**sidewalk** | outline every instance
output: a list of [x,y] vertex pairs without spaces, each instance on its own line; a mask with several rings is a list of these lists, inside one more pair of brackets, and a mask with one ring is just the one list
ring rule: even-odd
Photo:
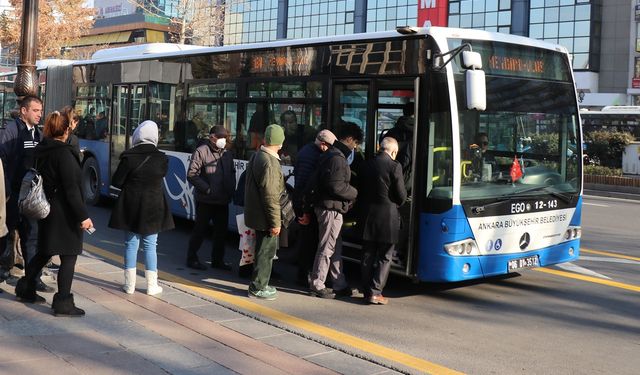
[[210,301],[162,282],[164,293],[157,298],[144,295],[144,280],[139,274],[136,294],[128,295],[120,291],[122,272],[120,268],[86,252],[78,260],[73,288],[76,304],[87,312],[86,316],[81,318],[53,317],[50,305],[53,294],[42,294],[49,302],[44,305],[25,304],[15,301],[13,286],[6,283],[0,284],[0,333],[0,373],[39,374],[54,372],[68,374],[259,374],[390,374],[395,372],[251,318]]

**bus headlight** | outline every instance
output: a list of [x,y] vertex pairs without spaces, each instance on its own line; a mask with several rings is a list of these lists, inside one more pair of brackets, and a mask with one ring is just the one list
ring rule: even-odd
[[479,255],[478,247],[474,239],[469,238],[464,240],[443,245],[445,250],[449,255],[456,256],[464,256]]
[[564,235],[564,239],[565,241],[569,241],[582,238],[581,237],[581,232],[582,234],[581,227],[579,226],[569,226]]

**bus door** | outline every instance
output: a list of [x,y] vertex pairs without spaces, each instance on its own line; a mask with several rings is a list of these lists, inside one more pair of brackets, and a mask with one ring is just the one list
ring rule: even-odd
[[[364,135],[362,143],[355,150],[354,157],[350,158],[352,173],[352,184],[357,187],[361,184],[357,180],[357,168],[352,164],[357,152],[360,158],[367,159],[374,155],[376,144],[374,132],[368,125],[368,120],[373,114],[373,97],[371,88],[373,85],[371,80],[351,80],[347,81],[333,81],[331,89],[332,97],[329,110],[329,127],[338,137],[341,125],[345,123],[354,123],[363,130]],[[357,223],[357,218],[359,207],[357,201],[355,207],[344,215],[344,223],[342,233],[344,247],[343,256],[354,260],[361,260],[361,235],[358,230]]]
[[412,196],[414,176],[414,139],[416,139],[417,130],[415,126],[415,118],[418,87],[418,78],[395,78],[388,80],[379,79],[375,81],[373,123],[376,145],[375,150],[379,148],[379,142],[386,136],[391,136],[399,142],[399,150],[396,160],[401,164],[407,196],[407,202],[400,207],[401,225],[399,240],[392,259],[393,268],[404,273],[410,273],[411,267],[414,237],[410,228],[414,228],[415,209],[414,205],[415,201]]
[[[399,161],[404,162],[403,171],[408,195],[411,196],[414,143],[416,129],[414,125],[417,87],[417,79],[413,78],[400,79],[395,78],[391,80],[336,81],[332,83],[331,129],[338,132],[342,121],[354,123],[361,127],[364,133],[363,143],[355,150],[366,159],[373,158],[378,150],[381,138],[388,134],[394,136],[400,143]],[[412,241],[411,231],[413,220],[413,199],[401,207],[402,223],[399,242],[393,258],[393,269],[403,273],[410,273]],[[345,255],[349,258],[360,259],[360,254],[352,250],[360,248],[361,239],[356,226],[357,214],[360,208],[357,201],[355,208],[345,215],[345,226],[343,230],[343,238],[346,246]]]
[[113,90],[111,125],[111,137],[110,176],[114,173],[119,162],[119,157],[122,152],[130,147],[131,137],[136,127],[143,121],[149,118],[147,111],[147,84],[125,84],[123,85],[114,85]]

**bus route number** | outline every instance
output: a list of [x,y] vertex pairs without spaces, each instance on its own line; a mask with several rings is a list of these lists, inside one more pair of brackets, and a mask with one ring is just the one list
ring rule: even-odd
[[533,209],[535,211],[543,210],[548,209],[553,209],[558,207],[558,201],[555,199],[548,200],[540,200],[533,202],[533,206],[529,203],[521,202],[511,203],[511,214],[515,214],[529,212]]

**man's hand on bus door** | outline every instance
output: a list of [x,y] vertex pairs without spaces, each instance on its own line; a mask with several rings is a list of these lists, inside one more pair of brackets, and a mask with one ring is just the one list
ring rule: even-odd
[[301,225],[309,225],[311,218],[310,214],[309,213],[305,213],[300,217],[298,219],[298,223]]
[[271,237],[276,237],[280,235],[281,229],[282,228],[279,227],[275,228],[270,228],[269,232]]

